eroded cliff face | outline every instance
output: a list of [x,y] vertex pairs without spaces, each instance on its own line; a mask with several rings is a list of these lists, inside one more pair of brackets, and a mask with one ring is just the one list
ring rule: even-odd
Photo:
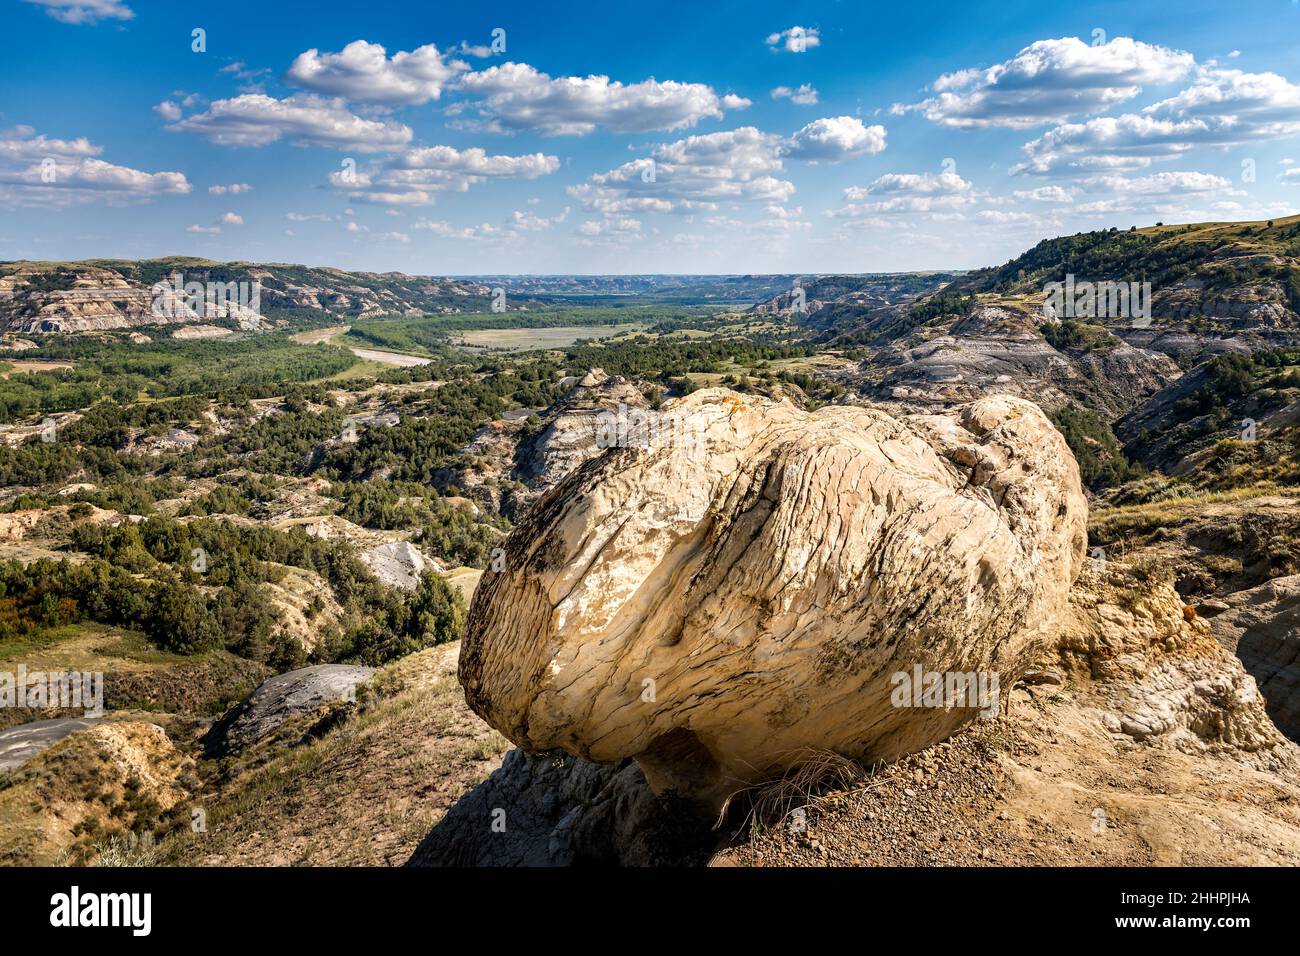
[[1257,680],[1268,705],[1268,712],[1276,726],[1293,740],[1300,740],[1300,591],[1300,575],[1288,575],[1230,595],[1226,601],[1227,609],[1211,618],[1211,629],[1223,645],[1233,650],[1245,669]]
[[[222,263],[177,258],[169,260],[99,260],[69,263],[22,262],[6,264],[0,271],[0,329],[33,334],[113,330],[155,325],[178,325],[217,320],[234,320],[249,328],[261,327],[261,310],[312,310],[347,318],[453,312],[486,298],[491,288],[481,283],[399,274],[350,273],[335,269],[278,264]],[[248,296],[253,282],[259,285],[257,308],[242,299],[183,295],[177,290],[188,282],[245,284]]]
[[639,446],[615,449],[589,462],[543,497],[506,543],[505,571],[485,574],[471,610],[459,671],[468,701],[493,726],[529,751],[560,749],[597,762],[635,757],[653,786],[715,805],[729,793],[799,761],[810,748],[866,760],[891,759],[942,740],[990,705],[897,706],[899,673],[983,673],[1009,689],[1050,637],[1084,557],[1086,509],[1076,466],[1063,440],[1035,404],[1008,397],[990,397],[940,414],[896,418],[875,409],[838,406],[807,414],[791,406],[711,388],[669,405]]
[[180,304],[164,317],[152,314],[154,296],[148,288],[129,283],[119,275],[107,269],[85,267],[73,273],[60,275],[57,282],[44,282],[46,272],[34,267],[0,277],[0,315],[6,328],[29,333],[106,330],[172,322],[198,321],[202,318]]
[[560,404],[555,418],[521,455],[520,472],[534,487],[545,490],[553,486],[587,460],[597,455],[615,439],[621,424],[622,431],[635,430],[648,411],[649,403],[633,383],[620,376],[606,376],[601,369],[593,369],[579,381],[573,391]]
[[1121,414],[1181,374],[1175,361],[1157,350],[1137,347],[1120,338],[1117,330],[1099,336],[1098,346],[1055,347],[1042,332],[1043,314],[1029,311],[1024,305],[977,305],[959,316],[925,326],[879,346],[853,373],[843,377],[845,382],[888,408],[908,411],[947,407],[991,395],[1016,395],[1050,410],[1078,401],[1109,416]]

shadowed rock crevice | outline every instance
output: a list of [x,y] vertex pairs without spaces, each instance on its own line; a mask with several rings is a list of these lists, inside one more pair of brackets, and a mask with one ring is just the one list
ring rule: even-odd
[[710,829],[711,821],[671,794],[655,796],[635,762],[598,765],[563,754],[532,755],[513,749],[489,778],[455,804],[420,844],[407,863],[412,866],[465,866],[682,865],[703,863],[718,843],[718,834]]

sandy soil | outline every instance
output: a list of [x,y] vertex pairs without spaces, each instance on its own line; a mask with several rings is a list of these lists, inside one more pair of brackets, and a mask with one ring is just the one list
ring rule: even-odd
[[290,337],[292,341],[307,345],[326,343],[336,337],[347,333],[351,327],[347,325],[338,326],[311,330],[298,333]]
[[431,359],[413,355],[369,349],[349,347],[350,352],[360,358],[398,367],[413,367],[431,364]]

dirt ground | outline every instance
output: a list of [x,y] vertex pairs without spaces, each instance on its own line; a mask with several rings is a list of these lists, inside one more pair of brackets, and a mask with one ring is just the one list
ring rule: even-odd
[[1096,713],[1069,690],[1018,689],[1013,692],[1010,715],[976,725],[956,737],[809,803],[802,830],[799,817],[737,837],[743,842],[714,856],[713,866],[1139,866],[1300,865],[1300,783],[1282,774],[1259,772],[1231,760],[1114,741],[1101,725]]
[[[809,866],[1300,865],[1300,783],[1288,771],[1260,772],[1233,759],[1120,741],[1105,730],[1084,686],[1016,688],[1006,715],[978,723],[950,740],[808,802],[803,813],[763,827],[749,822],[720,835],[728,845],[711,860],[718,866]],[[218,865],[400,865],[451,805],[496,768],[508,744],[467,709],[454,674],[457,646],[423,652],[402,662],[359,716],[317,741],[238,774],[209,800],[209,830],[174,848],[171,862]]]

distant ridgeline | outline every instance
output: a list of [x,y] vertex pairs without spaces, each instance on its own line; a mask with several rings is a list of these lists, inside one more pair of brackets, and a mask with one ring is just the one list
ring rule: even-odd
[[0,328],[21,333],[80,332],[239,318],[248,310],[245,301],[239,314],[204,303],[201,296],[175,307],[169,302],[160,307],[160,292],[191,287],[258,287],[258,315],[272,318],[302,315],[345,319],[381,315],[408,316],[465,311],[488,311],[491,287],[481,283],[456,279],[410,276],[399,273],[360,273],[287,264],[223,263],[180,257],[151,260],[89,260],[82,262],[16,262],[0,264]]
[[1300,217],[1248,223],[1215,223],[1160,226],[1137,230],[1102,230],[1045,240],[1003,266],[974,272],[953,285],[960,291],[1011,294],[1050,294],[1052,283],[1107,284],[1132,288],[1149,284],[1151,312],[1155,318],[1190,319],[1203,317],[1293,327],[1300,323]]

